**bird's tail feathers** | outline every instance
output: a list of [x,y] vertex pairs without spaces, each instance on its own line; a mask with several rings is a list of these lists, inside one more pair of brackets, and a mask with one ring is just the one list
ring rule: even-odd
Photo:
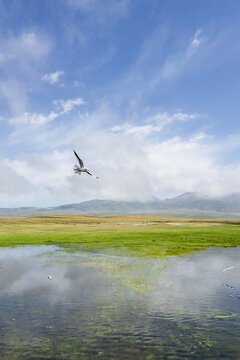
[[75,173],[81,175],[81,172],[78,166],[75,165],[74,169],[73,169]]

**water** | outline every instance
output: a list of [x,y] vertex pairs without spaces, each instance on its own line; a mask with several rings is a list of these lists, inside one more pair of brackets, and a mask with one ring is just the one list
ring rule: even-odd
[[[0,248],[0,356],[1,360],[10,359],[144,359],[148,360],[161,359],[240,359],[240,279],[239,275],[240,263],[240,248],[213,248],[185,256],[172,256],[164,259],[136,258],[97,253],[84,253],[77,248],[65,249],[53,246]],[[235,266],[231,270],[223,272],[224,268]]]

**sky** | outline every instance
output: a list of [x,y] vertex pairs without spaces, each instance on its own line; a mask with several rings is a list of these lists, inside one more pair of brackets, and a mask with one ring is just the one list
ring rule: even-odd
[[[0,0],[0,207],[39,206],[50,206],[96,199],[147,201],[153,196],[164,199],[190,191],[198,192],[212,196],[219,196],[240,191],[240,124],[239,119],[240,69],[240,25],[239,20],[240,2],[236,0],[54,0]],[[80,176],[74,173],[73,168],[77,161],[73,153],[74,148],[86,165],[99,179],[95,179],[85,174]]]

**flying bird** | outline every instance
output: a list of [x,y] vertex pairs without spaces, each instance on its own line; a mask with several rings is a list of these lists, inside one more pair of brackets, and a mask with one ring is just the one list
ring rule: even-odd
[[226,268],[222,271],[224,272],[228,271],[234,268],[234,266],[232,266],[227,268]]
[[75,173],[81,175],[82,172],[84,172],[88,174],[96,179],[97,179],[99,178],[90,173],[90,171],[85,167],[83,162],[75,151],[74,149],[73,151],[78,160],[80,167],[76,165],[75,164],[74,171]]

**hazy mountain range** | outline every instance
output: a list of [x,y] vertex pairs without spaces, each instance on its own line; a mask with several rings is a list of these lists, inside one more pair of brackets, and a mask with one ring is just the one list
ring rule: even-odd
[[192,192],[188,192],[170,199],[161,200],[154,197],[149,202],[131,201],[93,200],[78,203],[61,205],[61,206],[45,208],[26,207],[16,208],[0,208],[0,216],[28,216],[51,215],[94,215],[98,216],[113,215],[151,215],[202,218],[208,217],[215,218],[240,218],[240,193],[233,194],[221,197],[210,198],[202,194]]

